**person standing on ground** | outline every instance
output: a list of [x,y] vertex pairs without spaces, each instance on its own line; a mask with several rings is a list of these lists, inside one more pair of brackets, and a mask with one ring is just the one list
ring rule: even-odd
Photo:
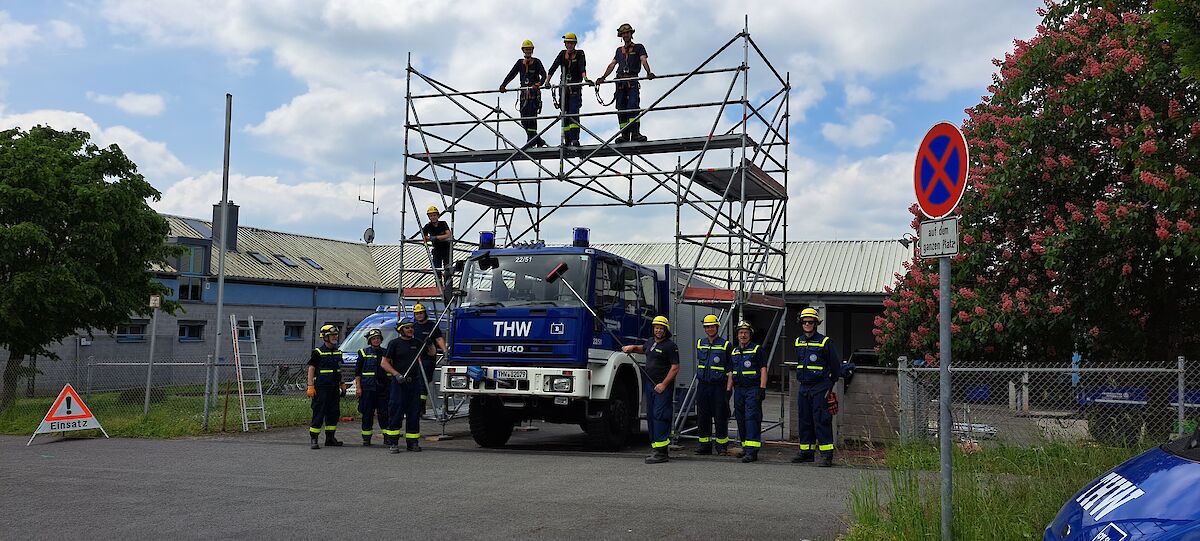
[[358,409],[362,416],[362,446],[371,446],[375,418],[378,414],[380,431],[384,430],[388,427],[387,421],[390,381],[380,365],[386,351],[381,346],[384,334],[378,329],[370,329],[366,335],[368,346],[359,350],[355,368],[355,384],[359,402]]
[[[436,366],[437,351],[446,351],[446,343],[441,330],[437,325],[435,321],[430,318],[424,305],[419,303],[413,306],[414,324],[414,340],[419,344],[426,344],[422,356],[421,367],[427,390],[432,389],[432,383]],[[420,399],[420,411],[425,412],[428,394],[421,394]]]
[[714,441],[716,455],[723,455],[727,453],[729,407],[727,389],[727,376],[729,368],[730,344],[725,338],[718,336],[719,322],[717,316],[711,314],[705,316],[701,323],[706,336],[697,340],[697,389],[696,398],[698,421],[697,431],[699,442],[696,454],[709,455],[714,453]]
[[652,452],[644,461],[648,464],[663,463],[669,461],[668,450],[670,439],[670,428],[673,411],[674,380],[679,370],[679,349],[671,339],[669,320],[664,316],[656,316],[652,322],[653,336],[643,345],[626,345],[621,350],[626,353],[643,353],[645,357],[645,368],[643,376],[643,386]]
[[451,253],[453,234],[447,222],[440,220],[440,213],[437,205],[431,205],[427,210],[428,223],[424,225],[422,231],[424,241],[430,245],[431,265],[440,288],[443,288],[443,297],[450,281]]
[[401,433],[401,425],[405,427],[404,435],[407,450],[419,452],[420,422],[419,396],[424,392],[424,382],[419,372],[421,353],[420,343],[414,339],[413,319],[405,317],[398,320],[397,327],[400,335],[391,341],[380,366],[392,379],[390,392],[388,416],[389,429],[384,431],[386,443],[393,454],[399,453],[398,441]]
[[547,80],[552,80],[556,69],[563,68],[563,81],[567,86],[562,86],[562,111],[563,115],[562,138],[564,146],[580,146],[580,121],[578,115],[581,109],[583,88],[580,84],[587,80],[586,67],[586,59],[584,51],[576,49],[578,39],[575,33],[568,32],[563,37],[565,47],[556,57],[547,74]]
[[737,328],[738,341],[730,352],[730,370],[726,388],[733,391],[735,415],[737,420],[742,447],[742,452],[738,454],[744,463],[754,462],[761,447],[762,399],[766,392],[767,380],[767,367],[759,344],[752,342],[753,327],[747,321],[741,321]]
[[505,93],[507,84],[516,77],[521,87],[520,91],[519,106],[522,127],[526,130],[527,142],[523,148],[547,146],[546,142],[538,135],[537,117],[541,110],[540,89],[547,81],[547,73],[540,59],[533,57],[534,45],[531,40],[525,39],[521,46],[523,57],[516,62],[501,84],[499,90]]
[[312,351],[307,369],[307,394],[312,400],[311,405],[313,412],[309,430],[311,441],[311,449],[319,449],[318,439],[323,430],[325,434],[325,446],[343,446],[342,442],[336,439],[335,434],[340,414],[340,398],[345,394],[346,386],[342,381],[341,371],[342,355],[337,346],[340,331],[334,325],[325,325],[318,331],[323,343]]
[[829,410],[828,399],[840,374],[840,359],[837,351],[828,338],[815,330],[821,319],[818,310],[810,307],[801,311],[802,334],[795,343],[797,357],[796,378],[798,382],[798,409],[799,452],[791,461],[797,463],[815,461],[814,452],[819,450],[821,457],[820,467],[832,467],[834,447],[832,423],[832,415]]
[[614,142],[643,142],[648,140],[640,131],[641,119],[637,118],[640,113],[640,84],[638,78],[643,67],[646,71],[646,77],[649,81],[655,78],[648,62],[648,55],[644,45],[633,42],[634,29],[630,24],[624,23],[617,29],[617,34],[623,41],[623,45],[616,49],[614,57],[601,77],[595,83],[600,84],[617,68],[615,83],[616,88],[614,104],[618,112],[620,132]]

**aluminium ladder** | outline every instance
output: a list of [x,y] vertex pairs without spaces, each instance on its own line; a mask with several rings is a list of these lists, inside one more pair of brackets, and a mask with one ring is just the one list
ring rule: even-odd
[[[242,420],[243,432],[249,431],[250,425],[260,424],[265,431],[267,427],[265,405],[263,394],[256,335],[253,316],[249,317],[245,326],[240,326],[236,315],[231,314],[230,319],[233,354]],[[244,354],[241,350],[240,342],[243,331],[249,337],[250,351]],[[247,367],[244,363],[243,358],[249,359],[250,363]]]

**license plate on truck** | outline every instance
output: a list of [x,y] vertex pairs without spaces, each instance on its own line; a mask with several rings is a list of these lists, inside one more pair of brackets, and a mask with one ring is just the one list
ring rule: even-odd
[[524,380],[528,378],[528,374],[527,370],[498,370],[497,369],[495,379],[520,380]]

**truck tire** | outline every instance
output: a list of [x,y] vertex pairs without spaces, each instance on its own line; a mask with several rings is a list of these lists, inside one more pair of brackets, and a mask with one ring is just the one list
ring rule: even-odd
[[619,450],[625,443],[628,437],[634,431],[636,418],[636,398],[627,386],[622,386],[614,390],[609,400],[599,403],[600,415],[594,418],[588,418],[584,424],[588,439],[589,446],[596,449],[611,450]]
[[469,426],[472,437],[477,444],[485,448],[496,448],[503,447],[511,437],[514,429],[514,421],[512,415],[504,409],[503,405],[498,399],[487,397],[472,397],[470,402],[469,417]]

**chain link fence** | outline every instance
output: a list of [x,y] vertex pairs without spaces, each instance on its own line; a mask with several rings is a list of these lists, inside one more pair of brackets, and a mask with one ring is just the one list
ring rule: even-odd
[[[1113,447],[1136,447],[1166,442],[1174,435],[1194,430],[1200,414],[1200,365],[1180,357],[1171,361],[1117,362],[1078,361],[1063,363],[987,363],[956,360],[950,369],[952,384],[951,400],[952,436],[965,447],[991,442],[1027,447],[1048,441],[1090,442]],[[901,359],[899,366],[900,437],[905,441],[935,440],[938,435],[940,369]]]

